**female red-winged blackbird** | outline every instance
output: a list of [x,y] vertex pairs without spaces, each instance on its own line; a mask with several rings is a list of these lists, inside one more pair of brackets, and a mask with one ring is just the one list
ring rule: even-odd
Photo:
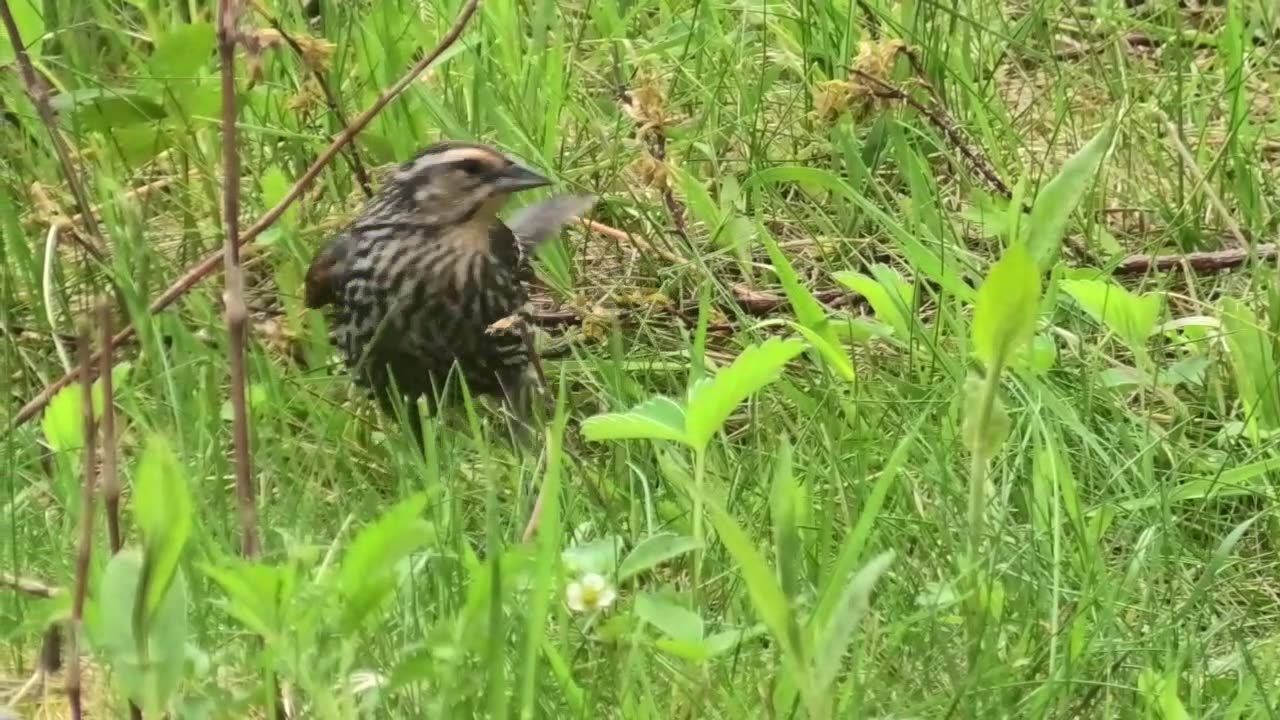
[[333,305],[333,339],[358,385],[372,391],[385,411],[392,411],[396,394],[404,398],[411,430],[422,441],[417,399],[424,397],[433,413],[451,372],[463,379],[473,396],[490,395],[503,398],[518,422],[517,434],[526,439],[531,410],[528,376],[533,350],[528,330],[527,283],[532,277],[530,259],[540,243],[556,235],[565,224],[594,205],[595,196],[561,195],[521,210],[507,226],[496,215],[511,193],[551,184],[548,179],[485,145],[450,141],[430,145],[399,167],[367,203],[358,218],[318,251],[306,274],[305,303],[310,309]]

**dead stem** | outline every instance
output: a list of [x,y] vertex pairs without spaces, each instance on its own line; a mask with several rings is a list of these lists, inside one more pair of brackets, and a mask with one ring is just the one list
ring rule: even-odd
[[245,350],[247,313],[243,293],[243,279],[239,250],[239,204],[240,164],[237,145],[235,75],[234,71],[238,16],[237,0],[219,0],[217,37],[221,67],[223,176],[223,223],[226,234],[224,248],[225,276],[224,303],[228,342],[230,377],[230,401],[233,411],[233,445],[235,478],[242,533],[242,553],[247,559],[258,556],[257,521],[254,487],[252,483],[246,381]]
[[94,377],[92,364],[89,358],[91,347],[88,327],[82,322],[78,336],[81,386],[82,390],[84,455],[83,460],[82,506],[80,521],[80,531],[75,567],[75,579],[69,643],[70,664],[66,680],[66,689],[73,716],[77,720],[82,717],[81,672],[79,644],[88,580],[89,564],[92,548],[96,466],[96,432],[92,394]]
[[103,396],[103,412],[101,420],[102,434],[102,484],[110,548],[113,556],[120,551],[122,545],[119,522],[119,509],[120,487],[118,473],[115,423],[114,390],[112,371],[114,356],[112,338],[112,314],[108,303],[104,300],[99,302],[97,310],[101,347],[100,352],[100,379]]

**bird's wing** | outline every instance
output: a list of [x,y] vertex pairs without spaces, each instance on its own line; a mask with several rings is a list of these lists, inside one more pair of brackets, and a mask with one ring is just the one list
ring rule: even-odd
[[516,238],[523,258],[527,260],[533,255],[541,244],[557,235],[561,229],[576,216],[580,216],[596,204],[598,198],[594,195],[563,194],[522,208],[515,212],[507,224]]

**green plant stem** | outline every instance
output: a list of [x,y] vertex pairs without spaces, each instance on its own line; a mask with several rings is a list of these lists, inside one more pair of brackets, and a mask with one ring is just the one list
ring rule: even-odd
[[[981,547],[982,534],[984,530],[985,489],[986,475],[989,457],[986,449],[979,440],[971,453],[968,510],[969,542],[968,550],[971,568],[976,568]],[[988,373],[984,381],[979,414],[974,423],[974,428],[985,429],[989,424],[997,393],[1000,368],[1002,364],[998,359]]]
[[705,449],[700,449],[695,452],[694,484],[695,490],[693,501],[693,534],[697,549],[694,555],[693,591],[695,600],[698,596],[701,583],[702,569],[705,551],[703,520],[703,495],[705,488]]

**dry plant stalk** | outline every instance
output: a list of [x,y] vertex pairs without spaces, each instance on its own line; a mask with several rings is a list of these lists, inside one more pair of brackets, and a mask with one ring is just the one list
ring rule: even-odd
[[20,593],[37,597],[51,598],[62,591],[58,588],[44,582],[36,579],[5,572],[0,574],[0,587],[8,588]]
[[114,391],[112,371],[114,356],[112,340],[112,317],[109,304],[105,300],[98,302],[97,313],[101,345],[100,379],[104,401],[101,421],[102,437],[102,484],[110,547],[112,556],[118,553],[122,545],[119,520],[119,505],[120,491],[115,424]]
[[90,360],[90,335],[87,327],[82,323],[78,336],[78,352],[81,369],[80,378],[82,391],[84,456],[83,465],[82,507],[80,522],[80,532],[75,566],[76,570],[71,621],[70,644],[70,664],[66,680],[66,689],[73,716],[77,720],[82,717],[81,668],[79,645],[87,587],[90,556],[92,547],[96,465],[96,432],[92,394],[94,377],[93,366]]
[[[341,133],[296,182],[286,195],[238,238],[236,246],[243,246],[266,230],[293,204],[340,151],[379,113],[456,42],[478,9],[479,0],[468,0],[454,24],[433,50],[422,57],[399,80],[383,93]],[[209,255],[173,283],[149,305],[148,311],[154,314],[162,311],[215,271],[223,257],[225,251],[218,251]],[[57,392],[74,381],[77,371],[73,371],[47,386],[18,412],[11,425],[9,432],[33,418]],[[135,325],[129,324],[112,338],[113,344],[118,345],[131,339],[136,332]]]
[[224,306],[227,331],[230,374],[230,400],[233,411],[233,445],[235,476],[242,533],[242,553],[247,559],[258,556],[257,519],[254,489],[252,485],[246,379],[246,328],[248,314],[244,299],[243,274],[239,254],[239,193],[240,165],[237,146],[235,78],[234,70],[238,15],[237,0],[219,0],[217,37],[221,66],[223,165],[223,220],[226,236],[224,249],[225,273]]

